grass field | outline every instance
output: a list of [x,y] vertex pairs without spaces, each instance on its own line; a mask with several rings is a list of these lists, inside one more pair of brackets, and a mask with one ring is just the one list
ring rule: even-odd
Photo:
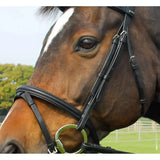
[[155,124],[154,127],[151,121],[144,121],[146,122],[141,123],[140,128],[136,128],[132,126],[130,128],[126,128],[119,130],[115,131],[111,133],[101,141],[101,145],[104,146],[109,146],[113,148],[114,149],[135,153],[160,153],[160,129],[159,125]]

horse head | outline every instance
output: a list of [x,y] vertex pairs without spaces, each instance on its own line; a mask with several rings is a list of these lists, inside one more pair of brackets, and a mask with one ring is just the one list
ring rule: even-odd
[[[0,136],[1,152],[19,152],[36,153],[47,152],[46,140],[38,123],[35,115],[26,100],[27,94],[36,88],[40,89],[37,93],[43,91],[40,95],[45,94],[48,96],[51,94],[65,102],[76,109],[76,112],[82,111],[86,101],[104,64],[110,50],[110,47],[113,43],[112,39],[116,34],[118,30],[123,23],[124,15],[123,11],[118,11],[112,8],[102,7],[76,7],[74,8],[59,8],[64,12],[55,24],[51,28],[45,37],[42,49],[34,71],[27,85],[31,87],[28,92],[15,99],[15,101],[4,121],[1,127]],[[90,114],[90,120],[94,125],[99,141],[110,132],[116,129],[128,126],[135,122],[141,115],[141,105],[139,102],[139,95],[133,71],[129,61],[128,49],[125,45],[113,72],[109,77],[109,79],[104,87],[101,100],[97,103]],[[154,60],[156,49],[153,43],[153,37],[147,32],[148,26],[145,13],[149,14],[148,9],[142,8],[135,8],[135,14],[129,27],[129,34],[133,50],[137,58],[144,86],[147,101],[144,110],[146,112],[151,104],[156,84],[152,84],[156,81],[155,67],[159,64]],[[66,125],[71,124],[77,124],[78,120],[70,114],[45,100],[32,95],[28,96],[35,105],[44,122],[50,136],[54,140],[57,130]],[[74,152],[79,148],[83,140],[83,134],[73,127],[64,130],[61,134],[60,138],[67,152]],[[86,126],[85,131],[87,134],[89,142],[94,142],[90,130]],[[45,8],[44,11],[53,10],[53,8]],[[151,56],[153,57],[151,62]]]

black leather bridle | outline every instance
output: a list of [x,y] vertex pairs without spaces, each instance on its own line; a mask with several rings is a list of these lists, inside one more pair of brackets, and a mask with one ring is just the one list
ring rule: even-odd
[[89,118],[92,111],[95,105],[100,101],[104,88],[104,86],[109,79],[118,61],[123,49],[125,44],[127,44],[130,59],[129,60],[131,64],[135,78],[139,93],[141,108],[141,114],[144,115],[145,98],[144,85],[139,70],[134,53],[133,52],[131,45],[128,31],[131,20],[134,15],[134,7],[108,7],[123,14],[124,14],[124,19],[117,33],[113,38],[111,47],[101,70],[84,105],[82,112],[70,104],[59,98],[41,89],[31,86],[22,86],[17,89],[16,93],[15,100],[22,98],[26,101],[32,110],[36,117],[38,122],[46,141],[48,148],[49,152],[57,152],[57,147],[55,141],[51,137],[44,121],[33,99],[34,98],[43,100],[64,111],[72,116],[79,121],[76,129],[80,131],[86,127],[89,129],[89,133],[93,140],[95,144],[87,143],[83,143],[81,147],[83,148],[84,152],[91,152],[114,153],[127,153],[125,152],[117,151],[108,147],[103,147],[99,145],[99,140],[94,127],[92,123]]

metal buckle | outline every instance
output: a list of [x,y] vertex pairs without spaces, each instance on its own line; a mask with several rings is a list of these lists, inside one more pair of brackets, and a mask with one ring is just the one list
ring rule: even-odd
[[135,60],[135,55],[134,55],[130,57],[129,61],[132,62],[132,60]]
[[55,149],[51,152],[48,148],[48,153],[50,154],[54,154],[58,153],[58,151],[56,147],[53,148]]
[[127,35],[129,33],[125,30],[123,30],[120,34],[120,36],[125,35]]
[[113,36],[112,40],[119,38],[119,35],[117,34]]
[[125,43],[126,43],[126,39],[127,40],[126,38],[128,33],[126,30],[123,30],[120,34],[120,42]]
[[131,10],[128,11],[131,16],[134,16],[135,12]]

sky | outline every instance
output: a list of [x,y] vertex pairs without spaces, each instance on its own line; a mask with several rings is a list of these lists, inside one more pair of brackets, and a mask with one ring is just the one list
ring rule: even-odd
[[[7,64],[5,63],[14,64],[19,64],[32,65],[34,66],[37,60],[40,53],[40,51],[42,47],[43,39],[53,23],[54,19],[53,17],[44,17],[37,14],[40,5],[35,3],[36,4],[32,3],[35,1],[23,0],[13,0],[4,0],[2,5],[0,7],[0,64]],[[49,5],[53,4],[53,5],[57,6],[62,5],[60,6],[65,6],[66,4],[70,5],[70,3],[75,5],[76,6],[75,2],[78,2],[78,0],[76,1],[71,0],[67,1],[66,0],[62,3],[61,0],[56,1],[52,0],[52,1],[45,0],[45,2],[50,2]],[[98,2],[102,5],[103,4],[108,5],[103,2],[104,3],[100,3],[103,0],[96,1],[98,0],[92,0],[95,1],[91,4],[98,5],[94,2]],[[148,0],[145,0],[145,3],[141,5],[147,5]],[[85,4],[81,1],[80,5],[84,6]],[[22,2],[26,5],[27,3],[27,6],[22,6]],[[122,5],[123,5],[122,1],[120,1],[121,6]],[[6,5],[11,4],[12,6],[7,7],[9,6]],[[108,0],[104,0],[110,5],[112,5],[106,1]],[[128,0],[127,0],[127,2],[133,2]],[[15,1],[19,1],[16,4]],[[40,2],[40,3],[44,5],[44,3]],[[45,3],[47,6],[48,4],[49,3]],[[118,5],[120,3],[115,3]],[[85,2],[89,2],[87,1],[85,0]],[[157,1],[158,3],[159,5],[159,1]],[[62,4],[58,4],[61,2]],[[150,2],[149,5],[151,5]]]
[[46,34],[50,28],[53,23],[54,19],[51,17],[45,17],[41,15],[38,14],[38,9],[41,7],[37,6],[36,7],[26,6],[22,7],[22,6],[17,7],[19,6],[4,7],[0,6],[0,64],[7,64],[5,63],[14,64],[35,65],[36,62],[40,53],[41,47],[42,49],[42,44]]

